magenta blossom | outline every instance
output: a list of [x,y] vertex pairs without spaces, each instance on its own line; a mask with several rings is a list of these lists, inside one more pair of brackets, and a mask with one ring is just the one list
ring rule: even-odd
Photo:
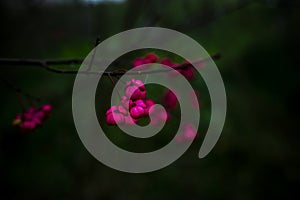
[[192,65],[188,62],[185,62],[182,64],[186,65],[186,68],[181,69],[180,72],[180,73],[188,79],[192,79],[195,78],[195,73]]
[[125,94],[126,96],[132,100],[142,99],[146,98],[146,89],[142,81],[140,80],[131,79],[130,81],[126,83]]
[[138,58],[134,60],[133,63],[133,67],[136,67],[144,64],[144,58]]
[[191,141],[194,140],[194,139],[197,135],[197,131],[192,124],[188,123],[187,123],[183,125],[183,132],[178,135],[176,135],[175,140],[180,143],[185,142]]
[[170,109],[172,109],[176,108],[176,107],[178,103],[177,97],[176,97],[175,93],[170,90],[168,90],[165,95],[163,101],[164,105]]
[[132,107],[130,111],[130,116],[135,119],[138,119],[143,116],[145,111],[143,110],[145,109],[139,106],[134,106],[136,107]]
[[133,61],[133,67],[136,67],[144,64],[155,63],[159,60],[158,59],[157,55],[153,53],[150,53],[148,54],[144,57],[138,58]]
[[154,101],[150,99],[147,99],[143,100],[139,99],[135,101],[133,101],[130,105],[130,114],[132,118],[138,119],[142,117],[150,115],[149,114],[149,110],[152,105],[154,105]]
[[131,117],[128,112],[128,109],[127,109],[122,106],[112,106],[106,113],[106,121],[108,125],[114,125],[126,123],[124,124],[128,125],[132,125],[138,122],[138,120]]
[[45,118],[48,118],[52,110],[52,105],[48,104],[46,104],[42,106],[43,113]]
[[[162,59],[160,63],[164,65],[168,66],[172,68],[174,68],[180,73],[188,79],[193,79],[195,77],[195,73],[193,68],[191,64],[188,62],[181,63],[183,64],[181,65],[186,65],[186,67],[178,69],[175,68],[179,66],[179,64],[178,63],[174,63],[168,58]],[[171,71],[168,73],[173,76],[178,74]]]
[[150,99],[147,99],[143,102],[147,105],[146,106],[144,110],[144,116],[148,116],[149,114],[149,112],[150,108],[156,103],[154,101]]
[[31,107],[25,112],[21,114],[18,114],[13,121],[13,125],[19,126],[22,132],[31,132],[37,128],[37,127],[42,125],[43,121],[49,118],[50,114],[52,110],[52,106],[50,104],[46,104],[39,108]]
[[198,99],[197,94],[195,94],[192,90],[189,94],[192,107],[195,108],[199,108],[201,105],[201,103]]
[[119,106],[112,106],[106,113],[106,123],[109,125],[115,125],[120,123],[120,124],[124,123],[128,125],[133,125],[133,124],[138,122],[138,121],[141,117],[148,116],[149,112],[149,108],[154,104],[153,100],[147,99],[145,99],[146,95],[146,89],[142,81],[140,80],[131,79],[130,81],[126,83],[125,88],[125,92],[126,96],[123,96],[120,101]]
[[106,121],[108,125],[115,125],[120,123],[124,123],[124,115],[127,115],[127,111],[124,107],[120,106],[112,106],[106,113]]
[[137,106],[140,107],[142,107],[144,110],[147,106],[146,103],[143,101],[145,100],[139,99],[135,101],[132,101],[131,105],[130,103],[130,109]]
[[126,108],[128,110],[132,107],[133,101],[128,98],[127,96],[123,96],[121,100],[121,102],[125,109]]
[[158,56],[157,55],[153,53],[150,53],[146,55],[145,58],[145,62],[148,63],[154,63],[158,61]]
[[138,121],[138,119],[135,119],[133,118],[129,115],[125,116],[124,117],[124,122],[125,124],[131,126],[129,125],[133,125],[137,123]]
[[177,63],[173,63],[169,58],[165,58],[163,59],[162,59],[160,63],[167,66],[174,68],[175,67],[179,65]]
[[23,133],[24,132],[32,132],[37,126],[38,125],[34,123],[36,122],[30,121],[24,121],[20,126],[20,127]]
[[164,122],[169,120],[170,119],[170,115],[169,112],[165,111],[161,109],[158,109],[154,107],[155,108],[150,109],[148,114],[153,116],[153,118],[151,118],[151,120],[150,124],[155,126],[156,125],[162,124]]

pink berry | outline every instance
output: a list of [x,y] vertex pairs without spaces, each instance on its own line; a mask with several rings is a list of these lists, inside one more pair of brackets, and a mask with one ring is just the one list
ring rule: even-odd
[[139,100],[141,99],[137,100],[134,102],[135,105],[140,107],[145,108],[147,107],[143,100]]
[[128,116],[125,116],[124,119],[124,123],[127,125],[133,125],[138,122],[138,119],[136,119],[132,118],[129,114]]
[[185,62],[182,64],[188,64],[188,66],[180,71],[183,76],[184,76],[188,79],[193,79],[195,77],[195,73],[193,68],[191,64],[189,62]]
[[122,106],[118,106],[118,109],[119,113],[124,114],[122,115],[127,115],[128,111]]
[[149,99],[147,99],[145,100],[146,108],[144,110],[144,115],[147,116],[149,115],[149,111],[151,107],[155,104],[153,100]]
[[21,126],[21,130],[24,132],[29,132],[33,131],[36,127],[35,123],[30,121],[25,121]]
[[133,100],[142,99],[146,97],[146,89],[142,81],[140,80],[131,79],[130,81],[126,83],[125,94],[127,97]]
[[108,111],[107,109],[106,115],[110,114],[118,109],[117,106],[112,106]]
[[178,135],[176,135],[176,138],[175,138],[177,142],[181,143],[190,141],[194,139],[197,135],[197,131],[192,124],[188,123],[187,123],[183,125],[183,132]]
[[178,101],[176,95],[170,90],[168,90],[164,97],[163,102],[168,108],[172,109],[176,108],[176,107],[178,103]]
[[184,127],[184,136],[186,140],[192,140],[196,137],[197,133],[197,132],[193,125],[191,124],[186,124]]
[[139,106],[134,106],[136,107],[131,108],[130,112],[130,116],[135,119],[137,119],[141,117],[144,113],[144,109],[143,108]]
[[121,100],[121,102],[124,108],[128,109],[127,110],[131,107],[132,103],[132,100],[128,100],[130,99],[126,96],[123,96]]
[[108,125],[115,125],[121,123],[125,122],[124,121],[124,116],[127,115],[128,111],[122,106],[112,106],[106,113],[106,121]]
[[157,55],[153,53],[150,53],[148,54],[144,57],[138,58],[133,61],[133,67],[136,67],[141,65],[150,63],[154,63],[158,61],[158,57]]
[[151,109],[148,113],[154,117],[152,118],[150,124],[153,125],[158,125],[165,121],[168,121],[170,119],[170,115],[169,112],[164,111],[160,109],[158,109],[154,108],[156,109]]
[[122,114],[118,113],[110,113],[110,114],[106,116],[106,121],[108,125],[114,125],[124,122],[124,116]]
[[141,95],[139,88],[136,86],[128,86],[125,91],[126,96],[129,98],[133,100],[138,99],[142,96]]
[[52,109],[52,105],[48,104],[46,104],[42,106],[42,110],[46,112],[50,112]]
[[191,104],[193,108],[199,108],[201,104],[200,103],[196,94],[192,91],[191,91],[189,95]]
[[52,106],[50,104],[46,104],[42,106],[42,110],[44,113],[44,118],[47,119],[49,117],[52,110]]
[[150,54],[147,54],[145,58],[150,62],[147,63],[154,63],[158,61],[158,56],[157,55],[153,53],[148,53]]
[[169,58],[164,58],[163,61],[162,59],[160,63],[162,64],[173,68],[173,67],[177,66],[177,63],[173,63]]
[[136,67],[144,64],[144,59],[142,58],[139,58],[135,59],[133,63],[133,67]]
[[42,125],[42,122],[40,118],[36,117],[32,119],[32,122],[37,125],[39,126]]

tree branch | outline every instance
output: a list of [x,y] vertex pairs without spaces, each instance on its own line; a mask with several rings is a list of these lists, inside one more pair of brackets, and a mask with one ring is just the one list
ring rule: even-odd
[[[129,72],[117,70],[113,71],[97,71],[99,72],[94,71],[86,70],[88,71],[69,70],[65,70],[57,69],[50,66],[61,65],[59,66],[66,65],[71,65],[80,64],[84,61],[81,59],[74,59],[52,60],[45,60],[23,59],[16,59],[4,58],[0,58],[0,66],[14,66],[35,67],[39,67],[55,73],[66,74],[75,74],[79,73],[82,74],[101,74],[105,76],[118,76],[123,75],[126,73],[130,75],[147,74],[159,73],[164,72],[170,71],[173,69],[163,69],[147,71],[135,71]],[[181,69],[185,69],[191,64],[185,63],[172,68],[176,70]],[[201,64],[206,62],[211,59],[209,58],[204,58],[206,59],[202,59],[192,62],[192,64],[196,64],[194,65]],[[220,59],[220,54],[218,53],[211,56],[212,60],[216,60]]]

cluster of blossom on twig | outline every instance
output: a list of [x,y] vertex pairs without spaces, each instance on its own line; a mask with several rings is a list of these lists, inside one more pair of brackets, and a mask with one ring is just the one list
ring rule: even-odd
[[39,108],[33,107],[31,107],[26,111],[17,115],[13,121],[13,125],[18,126],[21,130],[22,132],[26,133],[34,131],[37,127],[41,126],[45,120],[49,118],[52,108],[53,107],[49,104],[46,104]]
[[[112,106],[106,113],[106,121],[108,125],[124,124],[128,125],[132,125],[138,122],[140,118],[149,116],[149,111],[152,116],[155,116],[151,120],[150,124],[155,125],[170,119],[170,110],[177,108],[178,101],[176,95],[172,90],[166,89],[163,99],[163,103],[165,106],[167,112],[163,112],[157,109],[150,109],[155,103],[152,99],[146,98],[146,89],[142,81],[140,80],[131,79],[130,81],[126,83],[124,92],[125,94],[122,98],[118,106]],[[190,63],[186,62],[180,64],[174,62],[168,58],[164,58],[160,60],[157,55],[153,53],[149,53],[143,57],[138,58],[133,61],[133,67],[137,67],[144,64],[158,63],[174,68],[186,78],[190,80],[195,79],[195,73],[194,69]],[[197,131],[190,122],[183,125],[183,133],[176,136],[176,141],[181,142],[189,141],[194,139],[197,135]],[[192,92],[190,98],[192,106],[198,107],[197,97]],[[182,66],[182,64],[186,64],[186,67],[178,69],[175,67]],[[169,72],[172,76],[172,71]]]
[[[123,96],[119,105],[117,106],[112,106],[106,113],[106,121],[108,125],[114,125],[123,123],[127,125],[132,125],[137,122],[143,117],[148,117],[151,112],[161,120],[167,120],[167,116],[160,112],[159,114],[157,110],[149,109],[156,103],[152,99],[146,98],[146,94],[147,94],[145,86],[141,80],[132,79],[126,83],[125,92],[124,90],[125,95]],[[150,123],[155,124],[155,120]]]

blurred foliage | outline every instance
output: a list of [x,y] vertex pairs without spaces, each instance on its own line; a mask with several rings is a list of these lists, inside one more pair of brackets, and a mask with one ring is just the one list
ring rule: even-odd
[[[127,29],[144,26],[159,26],[178,30],[194,38],[211,54],[221,52],[222,59],[216,62],[225,83],[228,101],[228,112],[225,126],[220,139],[214,149],[206,158],[199,160],[197,154],[203,138],[209,117],[209,98],[204,83],[200,77],[193,83],[200,89],[204,121],[199,130],[200,136],[183,156],[173,164],[161,170],[145,174],[132,174],[122,173],[109,168],[100,163],[89,154],[78,137],[73,122],[71,106],[72,87],[75,76],[51,73],[42,69],[1,66],[0,75],[31,93],[42,98],[42,103],[53,103],[54,109],[51,118],[40,128],[31,134],[22,134],[10,124],[15,115],[21,111],[14,91],[1,84],[0,145],[1,193],[2,199],[156,199],[251,199],[299,199],[299,132],[298,128],[300,107],[299,72],[297,61],[300,30],[299,10],[300,6],[299,1],[285,0],[165,0],[129,0],[121,3],[103,2],[98,4],[84,3],[80,1],[69,1],[65,3],[51,3],[51,1],[37,1],[5,0],[0,2],[1,36],[0,57],[48,59],[55,58],[84,58],[93,47],[97,35],[102,40]],[[123,137],[115,127],[107,127],[109,137],[117,144],[134,144],[132,148],[140,148],[137,141],[132,143]],[[108,95],[101,96],[99,91],[96,100],[100,117],[108,107]],[[113,86],[108,79],[102,81],[104,92],[110,93]],[[144,51],[138,51],[128,55],[125,64],[129,64],[132,58],[143,55]],[[155,144],[164,143],[167,137],[161,139],[157,136]],[[154,98],[160,94],[149,88]],[[167,55],[163,52],[157,52],[162,56]],[[99,121],[103,123],[104,118],[99,117]],[[172,58],[177,59],[175,55],[168,55]]]

